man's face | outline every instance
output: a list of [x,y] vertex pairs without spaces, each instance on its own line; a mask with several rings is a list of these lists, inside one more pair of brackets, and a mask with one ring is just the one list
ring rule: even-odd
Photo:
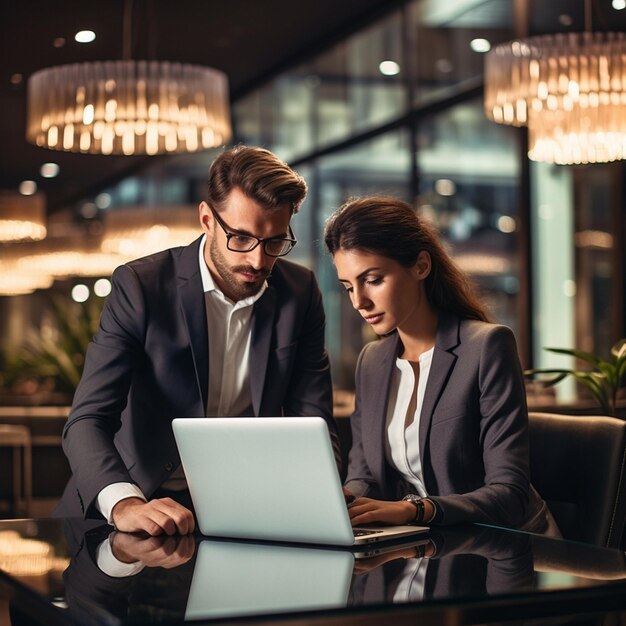
[[[262,243],[249,252],[237,252],[227,249],[227,236],[214,217],[208,205],[203,201],[199,208],[201,225],[208,236],[204,254],[207,265],[221,291],[232,301],[237,301],[258,293],[272,269],[276,259],[265,254]],[[263,239],[277,237],[289,237],[288,230],[291,215],[291,208],[289,204],[273,209],[267,209],[242,193],[238,188],[234,188],[230,193],[219,215],[227,230],[232,233],[255,236]]]

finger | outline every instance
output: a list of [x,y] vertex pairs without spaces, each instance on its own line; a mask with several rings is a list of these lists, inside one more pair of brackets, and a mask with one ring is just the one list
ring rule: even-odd
[[193,555],[195,550],[195,540],[190,535],[186,535],[181,538],[178,548],[178,551],[185,560],[185,562],[190,559]]
[[151,536],[162,534],[163,530],[150,516],[149,507],[147,503],[125,508],[123,512],[119,514],[115,521],[117,530],[127,533],[134,533],[143,532]]
[[181,504],[170,498],[164,498],[154,501],[159,503],[160,510],[170,516],[174,520],[178,534],[185,535],[191,533],[195,530],[195,520],[192,512]]
[[170,536],[175,534],[179,531],[175,520],[172,516],[172,510],[158,500],[154,500],[147,503],[140,509],[138,522],[141,524],[141,529],[151,535],[156,536],[164,533]]
[[195,522],[192,512],[188,509],[170,498],[153,500],[156,508],[171,519],[175,526],[174,532],[168,534],[178,533],[184,535],[191,533],[195,528]]

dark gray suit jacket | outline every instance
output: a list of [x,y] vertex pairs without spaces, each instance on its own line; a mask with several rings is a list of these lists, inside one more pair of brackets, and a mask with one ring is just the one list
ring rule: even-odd
[[[113,275],[113,287],[102,313],[99,330],[87,352],[85,367],[63,435],[63,447],[74,473],[65,491],[58,514],[99,516],[93,502],[103,487],[116,482],[135,482],[149,498],[180,463],[170,421],[175,417],[205,416],[208,390],[208,336],[204,294],[198,261],[200,238],[189,246],[167,250],[117,268]],[[320,416],[326,419],[339,458],[336,430],[332,415],[332,392],[329,361],[324,346],[325,319],[320,291],[311,270],[278,258],[268,282],[268,287],[253,308],[250,362],[251,393],[254,415]]]
[[[425,392],[419,427],[419,444],[426,490],[442,512],[441,524],[484,522],[531,529],[545,523],[547,508],[529,483],[528,421],[524,382],[513,333],[508,327],[441,314],[430,372]],[[387,407],[391,378],[400,346],[399,334],[394,334],[366,345],[359,358],[356,374],[356,408],[351,420],[353,440],[346,483],[354,494],[396,500],[408,492],[406,485],[385,461],[384,443]]]

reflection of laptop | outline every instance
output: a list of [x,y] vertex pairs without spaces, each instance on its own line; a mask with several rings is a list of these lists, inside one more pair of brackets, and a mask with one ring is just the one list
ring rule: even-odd
[[203,540],[199,547],[185,613],[185,620],[292,611],[342,608],[346,606],[353,570],[354,558],[350,551],[307,547],[248,543],[229,540]]
[[320,417],[289,417],[263,418],[179,418],[173,420],[173,428],[201,532],[206,535],[239,538],[312,543],[346,546],[426,532],[428,527],[410,526],[373,526],[352,530],[326,422]]

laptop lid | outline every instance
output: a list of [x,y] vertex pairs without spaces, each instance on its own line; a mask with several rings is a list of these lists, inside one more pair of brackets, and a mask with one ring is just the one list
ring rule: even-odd
[[[355,544],[355,536],[350,521],[326,423],[321,417],[246,417],[228,418],[178,418],[173,420],[173,429],[201,533],[211,536],[349,546]],[[356,542],[366,542],[426,531],[426,527],[405,526],[367,528]]]

